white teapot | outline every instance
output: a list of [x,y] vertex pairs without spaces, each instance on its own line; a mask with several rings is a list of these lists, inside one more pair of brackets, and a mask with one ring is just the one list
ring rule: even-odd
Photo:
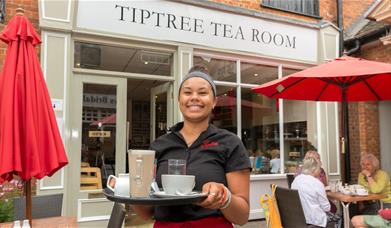
[[118,177],[111,175],[108,177],[107,182],[107,187],[114,192],[114,195],[119,196],[126,197],[130,197],[130,189],[129,174],[127,173],[120,173],[122,174],[118,174]]

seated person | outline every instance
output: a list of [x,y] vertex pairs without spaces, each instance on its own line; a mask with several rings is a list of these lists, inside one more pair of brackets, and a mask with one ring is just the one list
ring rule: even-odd
[[329,224],[334,224],[335,227],[340,227],[342,221],[340,217],[329,212],[331,207],[326,194],[325,188],[323,183],[318,179],[321,172],[321,163],[311,157],[303,160],[303,162],[301,174],[296,177],[293,182],[291,188],[298,190],[305,217],[307,224],[315,225],[316,226],[325,227]]
[[[319,162],[321,166],[322,164],[322,163],[320,159],[320,155],[317,151],[313,150],[310,150],[306,152],[304,159],[309,158],[313,158]],[[320,174],[318,179],[326,186],[328,185],[327,177],[326,173],[322,167],[321,168]],[[297,175],[301,174],[302,169],[301,166],[298,166],[296,170],[295,176],[299,176]]]
[[279,173],[280,173],[280,166],[281,162],[280,158],[280,154],[279,150],[275,149],[271,151],[272,159],[270,161],[270,172],[274,174]]
[[385,209],[379,211],[379,215],[362,215],[354,216],[351,221],[354,227],[357,228],[376,227],[391,227],[391,209]]
[[[385,208],[391,208],[391,201],[390,180],[389,175],[384,171],[379,168],[379,161],[373,154],[367,153],[361,156],[361,162],[360,160],[361,167],[361,171],[358,177],[358,184],[362,185],[369,193],[380,193],[387,194],[387,198],[382,199],[384,209]],[[378,202],[374,201],[375,202],[369,201],[360,202],[358,206],[358,213],[363,214],[376,215],[379,209]]]
[[[314,158],[322,166],[322,163],[320,159],[320,155],[317,151],[313,150],[310,150],[306,152],[304,159],[309,158]],[[321,169],[320,174],[318,178],[323,184],[325,186],[329,185],[328,184],[328,181],[326,173],[322,167],[320,169]],[[333,202],[329,201],[331,206],[331,210],[329,210],[333,213],[335,213],[337,212],[337,208],[335,204]],[[298,166],[296,170],[295,176],[301,174],[301,166]]]

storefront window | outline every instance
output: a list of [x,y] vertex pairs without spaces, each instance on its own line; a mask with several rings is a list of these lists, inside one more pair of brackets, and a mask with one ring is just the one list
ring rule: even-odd
[[225,86],[217,86],[217,103],[213,111],[212,121],[214,125],[232,132],[237,135],[237,103],[236,88]]
[[99,44],[95,44],[79,42],[75,42],[75,52],[74,67],[77,68],[112,71],[134,73],[148,74],[153,75],[168,76],[172,75],[173,54],[169,53],[133,48],[118,47]]
[[[313,147],[311,143],[308,140],[307,133],[308,135],[308,121],[309,111],[307,107],[309,102],[305,101],[291,100],[283,99],[284,119],[284,142],[285,172],[290,173],[295,173],[297,167],[301,162],[307,150]],[[283,76],[285,76],[297,72],[296,70],[287,69],[283,69]]]
[[218,59],[207,57],[203,57],[195,56],[193,59],[194,65],[201,65],[205,66],[208,70],[213,79],[217,81],[232,82],[236,82],[237,73],[236,66],[236,62],[234,61]]
[[278,78],[278,68],[275,66],[269,66],[243,62],[242,64],[241,62],[241,74],[240,82],[243,83],[249,84],[258,85],[265,83]]
[[[252,171],[253,174],[267,174],[272,172],[272,168],[270,162],[279,152],[279,120],[276,106],[277,104],[275,100],[254,92],[249,88],[241,88],[241,110],[242,140],[244,144],[249,152],[250,160],[253,166]],[[259,85],[278,78],[278,68],[275,67],[243,62],[241,65],[241,83]],[[278,167],[274,167],[273,171],[278,169]]]

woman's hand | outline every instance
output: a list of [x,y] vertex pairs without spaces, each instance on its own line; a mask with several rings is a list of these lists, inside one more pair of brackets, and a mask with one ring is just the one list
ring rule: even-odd
[[196,205],[198,205],[205,208],[214,209],[219,209],[224,206],[225,203],[227,199],[227,192],[226,188],[223,184],[214,182],[209,182],[203,185],[203,187],[202,192],[208,194],[207,198],[201,202]]
[[361,171],[362,175],[364,175],[364,177],[366,177],[371,176],[371,172],[367,170],[366,171],[365,169]]

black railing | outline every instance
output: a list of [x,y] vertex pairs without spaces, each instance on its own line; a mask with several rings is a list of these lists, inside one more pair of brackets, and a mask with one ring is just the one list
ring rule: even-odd
[[276,9],[280,10],[294,13],[312,17],[319,18],[319,0],[262,0],[262,1],[261,5],[265,7]]
[[0,0],[0,23],[4,23],[5,19],[5,0]]

